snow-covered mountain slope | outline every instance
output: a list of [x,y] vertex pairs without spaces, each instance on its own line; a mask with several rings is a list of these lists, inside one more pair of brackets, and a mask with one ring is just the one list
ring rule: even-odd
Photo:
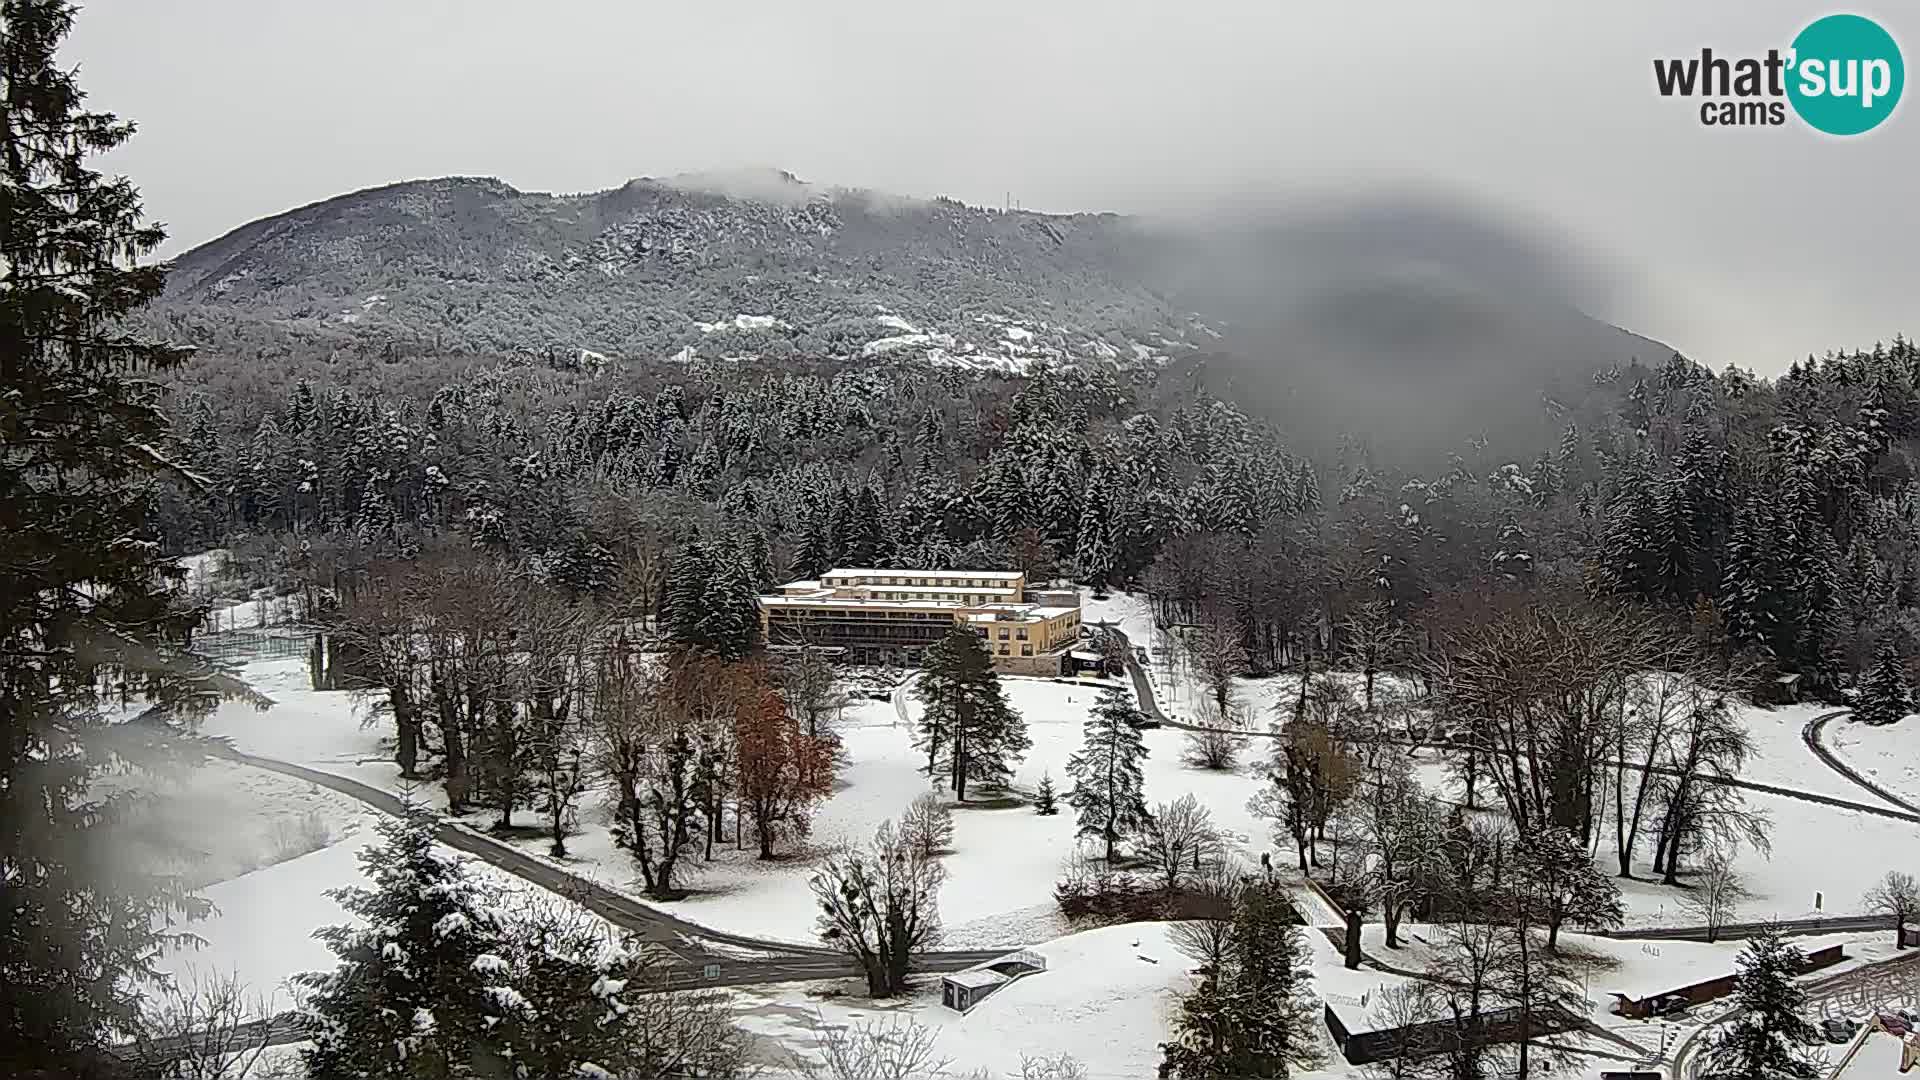
[[1207,339],[1195,315],[1171,307],[1129,269],[1141,234],[1117,215],[1005,213],[944,200],[915,201],[867,192],[823,190],[774,172],[748,188],[704,178],[633,181],[615,190],[579,195],[527,194],[494,179],[455,178],[410,182],[345,195],[250,224],[179,256],[157,316],[201,329],[214,322],[242,337],[281,336],[396,352],[525,350],[637,360],[671,358],[688,348],[708,358],[879,358],[1018,372],[1037,360],[1154,363]]

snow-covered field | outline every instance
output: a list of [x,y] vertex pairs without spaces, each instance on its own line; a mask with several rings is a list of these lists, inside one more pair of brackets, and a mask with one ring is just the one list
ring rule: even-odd
[[855,996],[817,998],[808,988],[778,986],[737,991],[742,1026],[801,1054],[810,1054],[824,1026],[915,1022],[936,1032],[935,1056],[949,1059],[954,1076],[987,1069],[994,1076],[1019,1076],[1022,1057],[1044,1057],[1067,1053],[1082,1061],[1092,1078],[1152,1077],[1178,997],[1191,987],[1186,962],[1167,940],[1165,923],[1141,923],[1086,931],[1054,940],[1036,949],[1048,959],[1048,970],[1019,980],[999,990],[964,1016],[942,1007],[937,986],[931,983],[910,998],[880,1003]]
[[[713,862],[689,861],[688,898],[661,904],[683,917],[718,928],[788,941],[815,941],[815,904],[808,882],[812,858],[841,845],[864,840],[929,787],[909,731],[892,703],[861,701],[849,706],[839,729],[845,746],[837,792],[819,808],[805,852],[764,863],[753,850],[718,844]],[[988,804],[957,809],[954,849],[945,859],[949,877],[941,898],[949,945],[956,947],[1035,943],[1064,932],[1051,891],[1076,843],[1071,811],[1044,818],[1025,805]],[[349,694],[309,690],[303,660],[263,660],[246,665],[241,674],[277,702],[265,713],[235,703],[223,706],[203,724],[204,733],[228,737],[242,751],[316,767],[392,791],[402,787],[378,728],[363,727],[366,706]],[[1030,794],[1046,773],[1061,793],[1067,789],[1066,761],[1081,745],[1082,727],[1099,685],[1008,678],[1008,695],[1027,720],[1033,746],[1015,773],[1013,789]],[[1148,732],[1147,798],[1151,804],[1191,792],[1212,808],[1219,825],[1253,841],[1251,855],[1265,848],[1265,828],[1244,809],[1261,780],[1245,765],[1238,773],[1208,773],[1180,763],[1185,733],[1163,728]],[[629,856],[612,846],[606,807],[590,800],[580,814],[580,833],[569,840],[570,870],[637,894],[640,886]],[[442,799],[437,786],[420,786],[414,796],[431,803]],[[529,853],[544,855],[544,840],[524,840]],[[475,814],[475,824],[491,823],[491,814]]]
[[[961,1072],[977,1068],[1017,1074],[1021,1056],[1070,1051],[1097,1077],[1151,1074],[1174,1002],[1189,978],[1158,924],[1143,924],[1070,934],[1056,912],[1051,891],[1077,842],[1070,809],[1042,818],[1017,798],[960,808],[941,906],[949,946],[1037,945],[1050,957],[1050,971],[1017,982],[963,1018],[940,1007],[933,986],[902,1002],[874,1004],[841,987],[776,987],[736,991],[746,1027],[786,1045],[805,1047],[818,1026],[902,1014],[940,1029],[941,1050]],[[839,728],[845,749],[837,792],[820,807],[806,849],[769,862],[722,844],[712,862],[692,860],[689,897],[666,905],[684,918],[727,930],[792,941],[815,941],[814,902],[808,883],[812,859],[841,844],[858,842],[930,787],[896,702],[862,700],[848,707]],[[344,916],[323,891],[360,879],[353,855],[373,834],[364,815],[337,822],[344,842],[216,885],[209,892],[222,914],[193,929],[208,939],[209,949],[177,958],[175,967],[237,972],[257,989],[271,990],[296,971],[327,966],[331,958],[307,934]],[[1814,915],[1816,891],[1826,914],[1857,912],[1860,893],[1912,844],[1913,828],[1904,823],[1786,798],[1751,794],[1773,820],[1773,857],[1743,850],[1739,863],[1754,894],[1741,917]],[[363,726],[368,703],[345,693],[311,691],[300,660],[258,660],[241,673],[278,703],[265,713],[231,703],[209,718],[203,730],[250,752],[332,771],[391,791],[401,787],[379,724]],[[1146,797],[1151,804],[1194,793],[1253,861],[1275,846],[1245,805],[1261,784],[1266,744],[1254,739],[1234,772],[1212,773],[1182,763],[1187,734],[1170,728],[1147,731]],[[1026,719],[1033,745],[1013,776],[1013,794],[1029,795],[1047,773],[1060,793],[1099,685],[1009,677],[1007,693]],[[1656,982],[1685,983],[1697,972],[1729,970],[1738,944],[1637,943],[1573,939],[1598,958],[1590,983],[1599,1019],[1609,990],[1643,991]],[[1762,755],[1747,775],[1756,780],[1864,801],[1866,795],[1821,765],[1799,739],[1812,707],[1747,712]],[[606,808],[588,801],[570,846],[569,869],[638,894],[633,865],[609,840]],[[1697,922],[1679,907],[1677,890],[1638,880],[1623,882],[1632,925]],[[1378,971],[1346,972],[1318,934],[1309,933],[1326,993],[1358,1001],[1392,978]],[[1292,684],[1279,679],[1244,682],[1238,690],[1246,704],[1265,709]],[[1113,618],[1144,634],[1145,609],[1117,598],[1088,616]],[[1190,701],[1192,681],[1174,672],[1172,697]],[[277,796],[234,780],[244,798],[270,802]],[[414,795],[433,806],[442,798],[438,786],[420,786]],[[1888,735],[1875,753],[1898,754],[1898,740]],[[1418,943],[1389,959],[1418,962]],[[1596,855],[1611,872],[1610,838]],[[544,857],[545,841],[528,839],[526,850]],[[1274,850],[1275,867],[1291,865],[1288,851]],[[1857,740],[1842,744],[1849,754],[1867,754]],[[1332,1056],[1328,1074],[1347,1070]],[[265,775],[227,765],[234,774]]]
[[307,853],[343,838],[353,829],[362,809],[358,802],[311,783],[212,759],[201,767],[159,777],[141,773],[105,777],[99,787],[136,787],[144,796],[137,811],[113,826],[117,857],[180,875],[193,887],[221,882]]
[[[764,863],[751,851],[720,844],[713,860],[687,862],[690,896],[664,905],[683,917],[719,928],[789,941],[815,941],[814,903],[808,883],[812,860],[838,846],[860,841],[929,787],[906,726],[892,703],[861,700],[847,708],[840,730],[845,752],[837,792],[820,807],[804,850]],[[1026,805],[987,804],[960,808],[941,907],[950,946],[1035,944],[1064,932],[1051,891],[1076,843],[1071,812],[1040,818]],[[1772,820],[1772,854],[1742,848],[1737,861],[1755,895],[1742,909],[1743,918],[1794,918],[1858,912],[1860,896],[1912,842],[1913,828],[1898,821],[1762,793],[1748,795]],[[336,772],[397,791],[400,784],[378,728],[361,726],[366,706],[345,693],[307,690],[305,667],[299,660],[266,660],[247,665],[243,674],[279,703],[263,714],[239,705],[224,706],[205,726],[247,751]],[[1249,861],[1272,849],[1277,867],[1292,861],[1271,842],[1268,825],[1246,811],[1267,754],[1264,740],[1251,740],[1235,772],[1212,774],[1181,762],[1187,735],[1171,728],[1147,731],[1146,799],[1157,804],[1191,792],[1210,808],[1218,824],[1241,840]],[[1014,791],[1031,794],[1045,773],[1065,792],[1067,758],[1080,747],[1083,726],[1097,687],[1009,677],[1008,694],[1027,720],[1033,746],[1014,774]],[[1872,798],[1818,761],[1801,741],[1800,731],[1819,706],[1746,710],[1760,754],[1746,775],[1755,780],[1860,801]],[[579,834],[569,841],[573,871],[638,894],[632,861],[610,843],[606,808],[591,799],[581,810]],[[1638,880],[1622,880],[1630,925],[1674,925],[1699,921],[1682,907],[1678,890],[1654,883],[1643,865]],[[1243,680],[1240,697],[1267,714],[1291,680]],[[1136,625],[1146,619],[1145,607],[1118,596],[1088,613]],[[1612,873],[1611,827],[1603,825],[1597,861]],[[440,798],[438,787],[421,786],[415,796],[432,803]],[[1441,769],[1422,767],[1427,782],[1440,782]],[[523,841],[531,853],[544,854],[543,840]],[[1897,740],[1885,738],[1883,753],[1898,754]],[[483,826],[492,819],[483,811],[472,819]],[[1174,687],[1193,685],[1176,674]]]
[[316,928],[349,922],[348,914],[325,893],[331,889],[365,882],[355,858],[365,843],[375,838],[372,811],[366,812],[347,839],[306,855],[214,885],[202,893],[217,909],[210,918],[189,923],[184,929],[205,941],[202,948],[175,953],[163,959],[162,968],[188,984],[197,978],[236,976],[252,993],[266,998],[266,1014],[287,1008],[292,1001],[285,982],[296,973],[331,968],[334,958],[311,934]]
[[1826,726],[1825,736],[1831,749],[1852,767],[1892,793],[1911,801],[1920,802],[1920,717],[1910,716],[1894,724],[1880,726],[1858,723],[1848,719],[1837,720]]

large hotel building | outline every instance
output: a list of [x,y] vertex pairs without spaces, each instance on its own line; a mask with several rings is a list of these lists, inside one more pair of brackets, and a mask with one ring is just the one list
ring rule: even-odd
[[958,625],[970,627],[982,638],[998,670],[1011,674],[1056,675],[1069,668],[1069,655],[1080,634],[1079,595],[1074,591],[1028,590],[1024,574],[1014,571],[833,569],[816,580],[793,581],[758,599],[767,644],[776,647],[806,644],[844,649],[855,661],[908,663]]

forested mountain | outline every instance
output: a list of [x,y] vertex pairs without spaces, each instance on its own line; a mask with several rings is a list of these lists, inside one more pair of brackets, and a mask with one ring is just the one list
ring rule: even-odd
[[939,363],[1017,369],[1035,357],[1138,361],[1192,348],[1189,338],[1207,340],[1192,316],[1170,308],[1128,265],[1139,230],[1112,214],[999,213],[944,200],[914,201],[869,192],[817,189],[783,173],[636,180],[610,191],[568,196],[521,192],[495,179],[454,178],[412,182],[350,194],[247,225],[176,259],[167,296],[154,313],[174,326],[237,349],[284,341],[288,347],[375,351],[383,356],[527,351],[543,355],[653,361],[671,358],[927,358]]
[[1149,223],[1110,214],[1052,215],[809,185],[783,172],[638,179],[614,190],[578,195],[523,193],[495,179],[455,178],[409,182],[345,195],[244,226],[175,259],[166,296],[149,314],[165,331],[237,354],[368,353],[386,358],[522,352],[565,363],[738,358],[887,361],[1021,371],[1037,360],[1135,366],[1222,348],[1247,360],[1271,396],[1300,391],[1323,396],[1335,374],[1375,401],[1408,379],[1429,403],[1435,386],[1485,388],[1491,376],[1574,374],[1665,355],[1668,349],[1593,321],[1539,288],[1544,270],[1521,271],[1473,250],[1491,228],[1476,223],[1438,241],[1439,257],[1379,241],[1422,231],[1419,211],[1368,209],[1335,224]]
[[[1920,588],[1910,459],[1920,425],[1914,390],[1920,358],[1907,342],[1805,362],[1774,383],[1733,367],[1719,374],[1565,307],[1537,264],[1435,276],[1376,256],[1382,228],[1420,230],[1392,217],[1343,237],[1279,230],[1230,245],[1148,231],[1113,216],[1051,217],[816,190],[781,174],[746,195],[683,179],[576,197],[525,195],[494,181],[423,181],[347,196],[249,226],[177,259],[166,299],[145,317],[202,355],[171,387],[183,458],[215,481],[211,493],[170,498],[165,516],[174,545],[214,543],[236,532],[288,537],[287,560],[347,569],[454,534],[530,564],[571,589],[622,590],[649,612],[740,613],[743,592],[838,565],[1012,567],[1099,583],[1149,582],[1165,604],[1230,612],[1257,671],[1339,642],[1347,613],[1383,599],[1401,621],[1492,585],[1595,588],[1690,612],[1738,647],[1793,670],[1855,670],[1908,621]],[[1256,258],[1293,238],[1293,263]]]

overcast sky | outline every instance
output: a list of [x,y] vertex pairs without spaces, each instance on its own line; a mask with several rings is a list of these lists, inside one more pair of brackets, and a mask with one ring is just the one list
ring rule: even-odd
[[[1654,56],[1765,54],[1830,7],[1782,0],[1677,4],[1656,0],[1597,3],[1130,0],[543,0],[91,0],[68,46],[96,105],[138,121],[141,134],[111,164],[134,178],[179,251],[261,216],[373,184],[450,174],[495,175],[525,190],[585,191],[690,170],[771,165],[818,182],[997,204],[1008,194],[1028,208],[1153,213],[1390,185],[1470,198],[1604,263],[1620,285],[1585,300],[1592,313],[1669,342],[1717,369],[1731,361],[1772,374],[1797,355],[1920,331],[1920,106],[1909,100],[1875,133],[1850,139],[1824,138],[1803,127],[1703,128],[1696,105],[1655,95]],[[1910,64],[1920,57],[1920,9],[1884,1],[1850,9],[1876,18],[1903,43]]]

